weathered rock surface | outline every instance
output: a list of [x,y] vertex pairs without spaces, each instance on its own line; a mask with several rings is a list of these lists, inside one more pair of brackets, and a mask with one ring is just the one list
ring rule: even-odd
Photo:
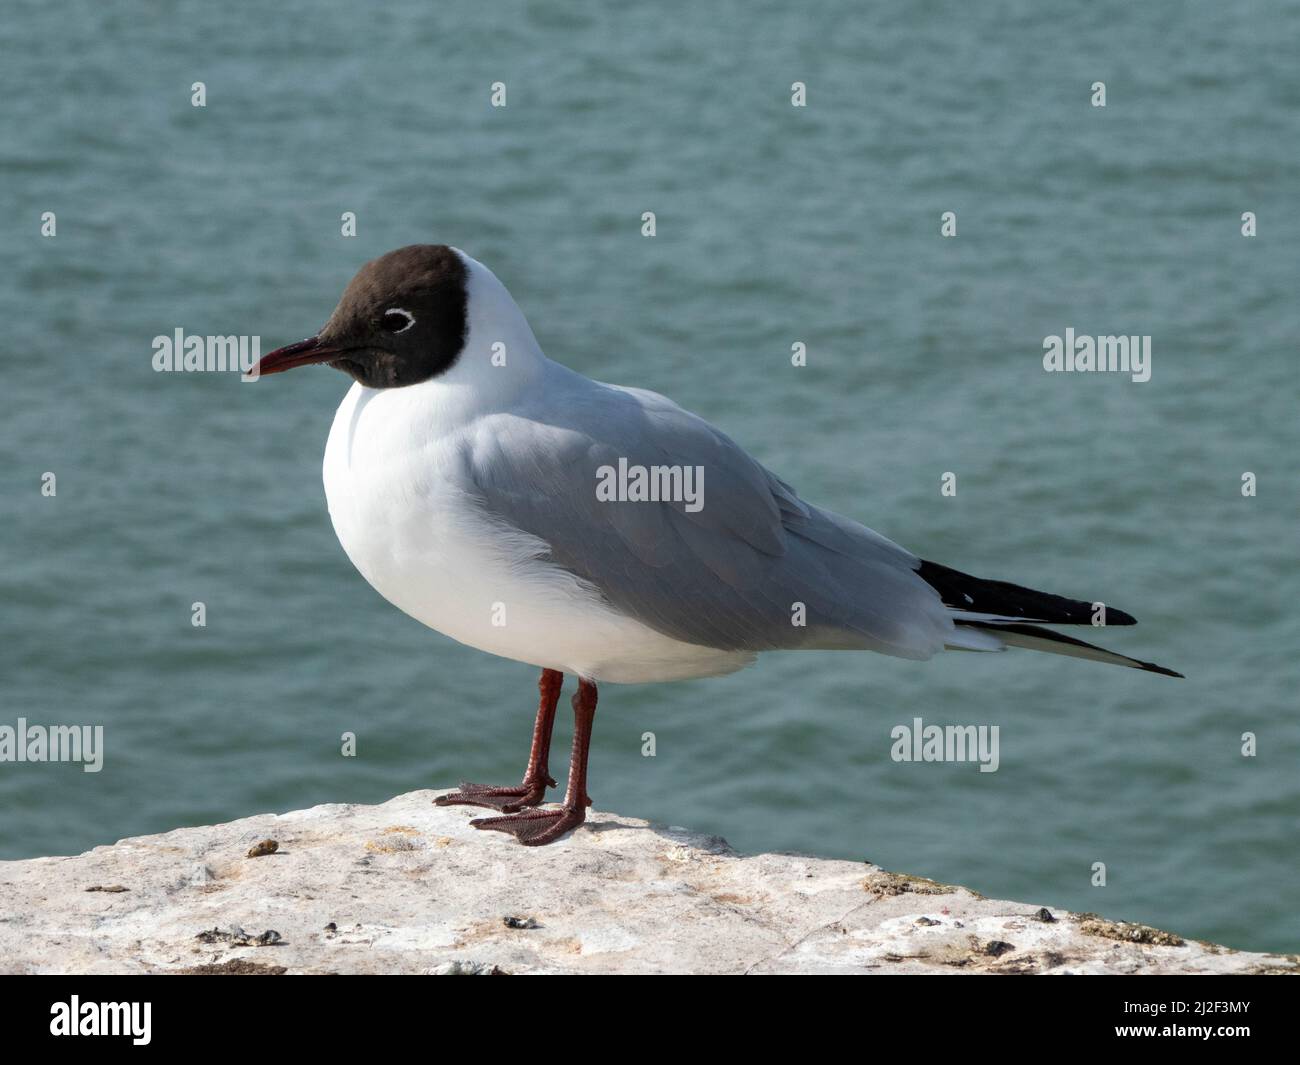
[[1297,958],[1239,952],[1150,929],[1023,903],[989,900],[962,888],[888,872],[867,864],[779,854],[739,855],[719,838],[596,812],[584,827],[549,848],[524,848],[507,836],[469,828],[470,807],[433,807],[434,791],[418,791],[376,806],[331,805],[130,839],[77,856],[0,863],[0,970],[11,973],[113,973],[132,972],[504,974],[662,972],[721,973],[1244,973],[1300,971]]

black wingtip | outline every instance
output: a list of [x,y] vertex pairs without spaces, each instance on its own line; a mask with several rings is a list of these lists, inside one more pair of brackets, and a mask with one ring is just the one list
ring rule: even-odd
[[[1031,622],[1082,625],[1093,625],[1094,607],[1092,602],[1071,599],[1002,581],[982,579],[927,560],[921,560],[916,573],[939,593],[943,602],[951,609],[1023,619]],[[1127,612],[1104,605],[1104,626],[1126,626],[1136,624],[1136,619]]]
[[1153,663],[1141,662],[1139,667],[1144,671],[1148,671],[1162,675],[1186,680],[1185,675]]
[[1083,649],[1109,657],[1098,660],[1181,679],[1185,679],[1182,674],[1157,664],[1136,659],[1082,640],[1076,637],[1031,623],[1012,623],[969,620],[957,618],[955,624],[984,630],[998,635],[1009,645],[1087,658],[1092,656],[1079,654],[1069,649]]

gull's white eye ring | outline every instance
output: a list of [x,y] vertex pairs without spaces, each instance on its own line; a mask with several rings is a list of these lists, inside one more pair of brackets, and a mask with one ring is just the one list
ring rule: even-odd
[[385,332],[396,335],[405,332],[415,324],[416,318],[409,312],[400,308],[390,308],[384,312],[381,322],[381,326]]

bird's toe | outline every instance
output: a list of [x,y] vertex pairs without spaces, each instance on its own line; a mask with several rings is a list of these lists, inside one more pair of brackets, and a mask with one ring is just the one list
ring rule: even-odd
[[532,810],[510,816],[479,818],[470,822],[472,826],[479,829],[505,832],[513,835],[525,846],[539,846],[550,844],[585,821],[585,809],[564,807],[556,810]]
[[544,801],[546,786],[555,786],[555,781],[548,777],[544,781],[528,781],[516,786],[493,786],[462,782],[458,790],[436,797],[433,804],[440,806],[467,805],[496,809],[506,814],[537,805]]

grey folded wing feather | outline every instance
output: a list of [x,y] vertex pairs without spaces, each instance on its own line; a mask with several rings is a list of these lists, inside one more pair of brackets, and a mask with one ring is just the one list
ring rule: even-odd
[[[656,393],[598,385],[561,410],[490,416],[479,421],[465,454],[474,493],[490,516],[547,543],[551,561],[593,585],[611,605],[659,632],[688,643],[735,651],[801,647],[868,648],[919,659],[939,651],[952,627],[936,593],[915,574],[918,558],[863,526],[810,505],[717,429]],[[600,467],[617,467],[621,457],[631,466],[702,467],[702,508],[688,511],[686,502],[601,501],[596,495]]]

